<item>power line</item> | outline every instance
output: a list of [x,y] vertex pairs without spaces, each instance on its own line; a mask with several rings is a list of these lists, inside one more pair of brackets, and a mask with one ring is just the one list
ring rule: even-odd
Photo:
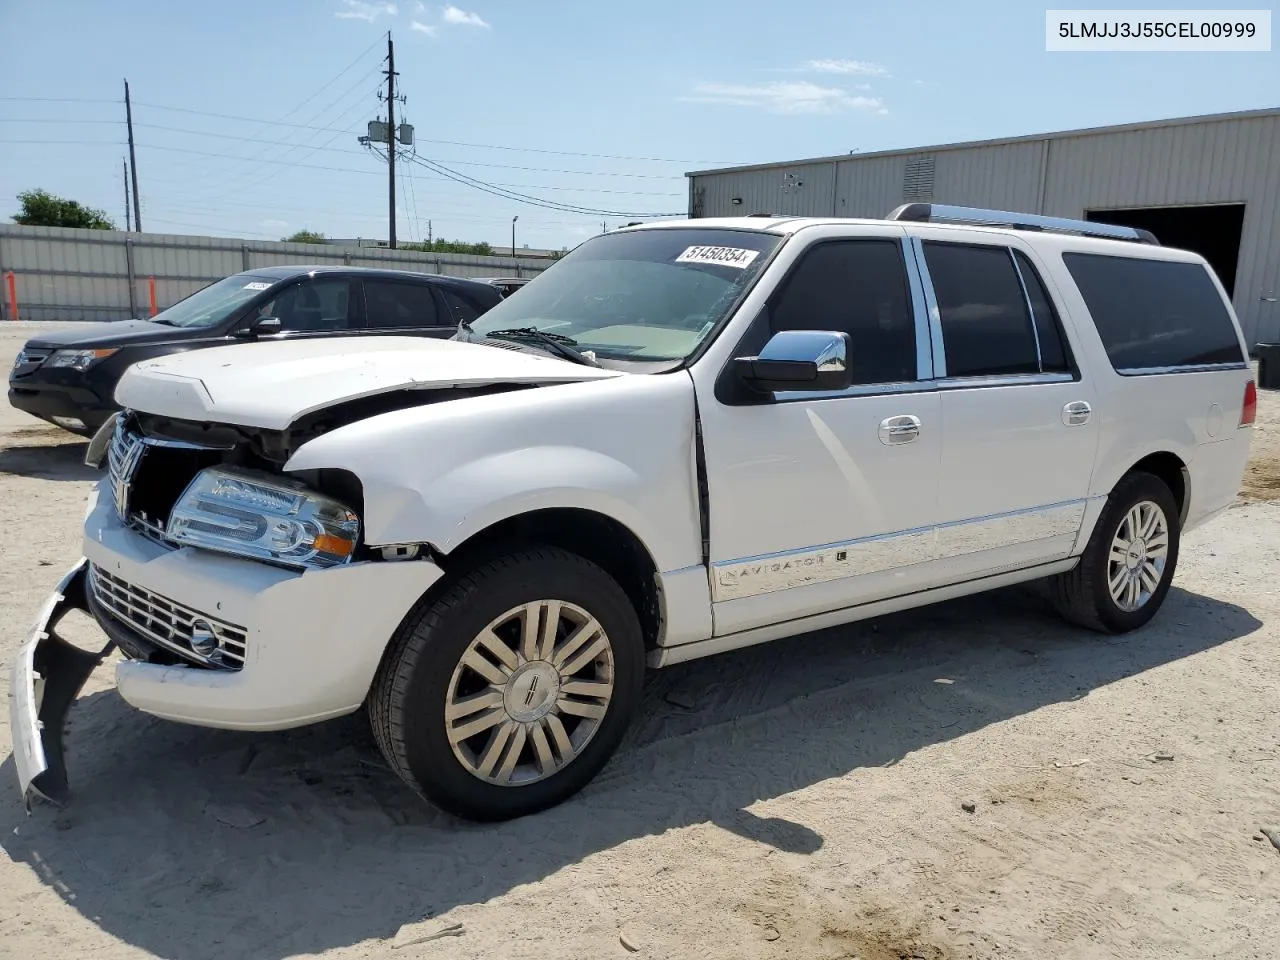
[[[490,144],[447,140],[419,139],[423,143],[481,149],[488,149],[601,159],[685,164],[711,164],[732,165],[735,161],[701,159],[688,159],[630,155],[621,155]],[[257,118],[136,101],[136,105],[161,110],[245,122],[266,124],[325,132],[349,132],[329,127],[270,121]]]
[[[346,100],[349,96],[365,83],[372,75],[378,71],[378,66],[375,66],[324,108],[314,114],[308,121],[315,119],[324,114]],[[237,164],[263,159],[266,153],[272,152],[273,144],[264,144],[265,149],[248,155],[237,157]],[[295,149],[305,145],[301,142],[291,145],[283,151],[275,151],[276,158],[281,159],[291,153]],[[269,177],[255,179],[254,183],[270,178]]]
[[0,102],[60,103],[120,104],[124,101],[119,99],[89,98],[57,98],[35,97],[0,97]]
[[595,216],[642,217],[661,217],[682,215],[677,213],[633,212],[590,208],[548,200],[516,192],[457,172],[418,155],[413,155],[410,160],[443,175],[447,178],[473,187],[478,190],[508,199],[563,212]]
[[120,125],[122,121],[114,119],[81,119],[69,120],[61,118],[23,118],[8,117],[0,118],[0,122],[29,123],[53,123],[65,125],[70,124],[113,124]]
[[[638,179],[685,180],[681,175],[582,170],[488,163],[477,161],[449,160],[453,165],[536,172],[543,172],[582,176],[596,176]],[[250,137],[206,131],[193,130],[139,122],[134,127],[176,133],[294,147],[303,145],[287,141],[266,141],[256,137]],[[364,151],[321,145],[312,149],[339,153],[364,155]],[[355,129],[343,129],[338,133],[355,133]]]
[[[491,186],[527,189],[637,196],[675,197],[683,196],[683,193],[668,191],[622,191],[588,187],[577,187],[531,184],[489,184],[484,181],[475,181]],[[305,169],[365,175],[382,175],[383,171],[340,167],[302,163],[290,160],[276,160],[263,158],[252,162],[288,167],[292,169]],[[141,142],[138,146],[142,148],[215,159],[225,159],[223,155],[204,151],[198,151]],[[452,176],[445,175],[447,179],[465,178],[457,182],[465,182],[472,179],[463,174]],[[385,154],[375,153],[378,159],[385,161]],[[609,213],[610,216],[628,216],[629,214]],[[414,161],[422,161],[422,157],[414,157]],[[427,177],[427,180],[440,179]]]

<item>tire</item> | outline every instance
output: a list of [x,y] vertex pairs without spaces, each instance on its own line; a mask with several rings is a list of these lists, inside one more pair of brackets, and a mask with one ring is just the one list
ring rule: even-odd
[[[370,692],[367,706],[374,735],[388,764],[413,790],[452,814],[472,820],[493,821],[524,816],[558,804],[584,787],[605,765],[618,746],[640,702],[645,666],[644,643],[636,612],[620,586],[595,564],[558,548],[531,546],[481,563],[452,579],[434,598],[412,610],[393,637]],[[548,643],[546,626],[555,615],[556,631]],[[526,622],[537,625],[533,633],[524,634]]]
[[[1160,478],[1142,471],[1125,475],[1113,490],[1076,568],[1050,579],[1050,594],[1059,613],[1070,622],[1098,632],[1116,634],[1132,631],[1146,624],[1162,606],[1176,569],[1180,543],[1179,508],[1169,488]],[[1133,551],[1120,554],[1121,543],[1130,536],[1134,522],[1142,528],[1150,521],[1154,525],[1147,539],[1132,537]],[[1112,581],[1118,578],[1127,587],[1113,594]],[[1138,579],[1136,594],[1132,586],[1133,576],[1120,569],[1135,571]],[[1163,543],[1164,555],[1157,561],[1159,550]],[[1115,558],[1112,553],[1113,545],[1118,548]],[[1151,579],[1157,580],[1152,590]]]

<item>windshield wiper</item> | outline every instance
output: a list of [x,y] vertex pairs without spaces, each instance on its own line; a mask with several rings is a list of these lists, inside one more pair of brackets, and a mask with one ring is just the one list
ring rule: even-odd
[[535,327],[522,327],[483,332],[479,336],[497,339],[504,339],[516,342],[529,342],[539,344],[558,356],[584,365],[599,366],[598,362],[575,348],[578,341],[566,336],[543,331]]

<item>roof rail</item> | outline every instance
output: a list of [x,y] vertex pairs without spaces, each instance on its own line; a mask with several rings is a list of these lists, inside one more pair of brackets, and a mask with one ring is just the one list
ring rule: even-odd
[[1159,240],[1149,230],[1066,218],[1048,217],[1022,213],[929,203],[907,203],[899,206],[888,214],[886,220],[931,223],[956,223],[1002,227],[1028,231],[1066,233],[1159,245]]

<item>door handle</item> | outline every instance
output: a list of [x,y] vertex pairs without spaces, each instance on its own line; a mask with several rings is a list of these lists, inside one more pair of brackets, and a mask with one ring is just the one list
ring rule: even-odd
[[1086,424],[1089,420],[1091,415],[1091,405],[1084,401],[1076,401],[1065,405],[1062,412],[1062,419],[1064,424],[1069,426]]
[[886,445],[894,445],[912,442],[919,438],[921,422],[918,417],[911,415],[899,415],[884,419],[880,424],[878,430],[878,435],[880,442]]

